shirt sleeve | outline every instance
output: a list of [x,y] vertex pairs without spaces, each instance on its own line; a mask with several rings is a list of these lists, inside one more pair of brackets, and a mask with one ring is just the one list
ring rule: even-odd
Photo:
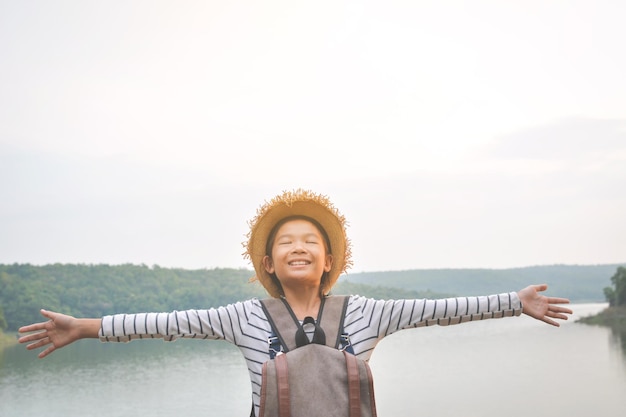
[[188,310],[158,313],[119,314],[104,316],[99,334],[99,339],[104,342],[127,342],[135,339],[160,338],[166,341],[171,341],[181,338],[194,338],[220,340],[225,340],[236,344],[238,336],[242,334],[248,320],[250,308],[250,302],[240,302],[222,307],[206,309],[192,309]]
[[519,316],[522,312],[522,304],[517,292],[511,292],[484,296],[478,296],[436,299],[386,300],[376,300],[358,296],[351,297],[346,315],[344,328],[349,334],[355,350],[364,353],[371,352],[378,341],[386,336],[403,329],[436,325],[445,326],[486,319]]

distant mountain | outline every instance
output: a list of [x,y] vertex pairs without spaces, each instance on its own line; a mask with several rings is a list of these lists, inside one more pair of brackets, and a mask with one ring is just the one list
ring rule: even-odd
[[377,285],[408,290],[460,295],[480,295],[518,290],[528,285],[546,283],[549,287],[547,294],[568,298],[573,302],[605,302],[603,288],[611,286],[610,278],[615,274],[617,267],[626,265],[626,263],[619,264],[589,265],[562,265],[534,266],[506,269],[418,269],[401,271],[365,272],[345,275],[342,279],[354,283],[376,286]]

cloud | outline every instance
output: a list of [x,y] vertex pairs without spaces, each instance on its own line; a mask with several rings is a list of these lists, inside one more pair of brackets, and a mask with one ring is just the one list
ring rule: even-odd
[[512,160],[516,159],[537,160],[550,160],[559,161],[571,159],[578,160],[600,157],[609,158],[613,155],[625,158],[626,144],[626,120],[608,119],[571,118],[548,125],[539,126],[499,137],[486,150],[487,156]]
[[[269,180],[260,170],[257,175],[220,175],[200,164],[180,165],[157,164],[123,156],[95,157],[20,150],[3,146],[0,150],[0,175],[10,180],[0,184],[5,203],[0,206],[0,262],[72,262],[141,263],[188,267],[249,267],[241,256],[241,244],[247,231],[246,222],[262,202],[283,190],[301,186],[329,195],[350,222],[349,234],[354,244],[355,271],[432,267],[507,267],[560,263],[594,263],[621,262],[626,249],[626,223],[622,220],[626,207],[626,198],[621,191],[626,180],[626,166],[623,162],[622,124],[616,120],[571,119],[563,122],[527,129],[501,137],[487,147],[477,147],[438,169],[436,164],[405,164],[404,173],[390,171],[348,176],[333,171],[336,175],[304,179],[292,168],[280,179]],[[376,157],[362,160],[361,164],[377,164]],[[289,158],[291,154],[281,156],[278,149],[271,150],[275,157]],[[313,165],[307,172],[325,168]]]

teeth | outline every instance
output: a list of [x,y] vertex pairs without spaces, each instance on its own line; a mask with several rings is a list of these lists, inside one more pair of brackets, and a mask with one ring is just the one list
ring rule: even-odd
[[305,265],[309,263],[305,261],[304,261],[293,261],[295,262],[290,262],[290,265],[294,266]]

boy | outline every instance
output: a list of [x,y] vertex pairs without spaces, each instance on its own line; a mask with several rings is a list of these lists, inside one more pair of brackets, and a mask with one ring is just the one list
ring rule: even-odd
[[[254,267],[256,280],[260,281],[271,297],[284,299],[294,316],[300,321],[308,317],[316,320],[330,291],[337,280],[351,265],[351,248],[346,233],[346,220],[325,196],[300,189],[283,193],[260,207],[250,225],[245,255]],[[97,338],[105,342],[122,342],[149,337],[161,337],[168,342],[180,337],[189,337],[229,341],[240,349],[246,360],[252,386],[254,415],[259,415],[263,363],[269,360],[268,338],[272,335],[271,326],[259,300],[252,299],[222,307],[203,310],[176,311],[168,313],[119,314],[98,319],[82,319],[43,310],[42,314],[48,321],[22,327],[19,332],[36,332],[20,337],[19,342],[28,343],[27,350],[46,347],[38,356],[43,358],[57,349],[83,338]],[[520,291],[479,297],[463,297],[435,300],[375,300],[355,295],[350,296],[344,320],[344,331],[348,334],[353,352],[359,358],[368,360],[379,340],[398,330],[423,326],[456,324],[485,319],[518,316],[523,313],[552,325],[559,326],[557,320],[565,320],[572,311],[559,305],[569,303],[568,299],[548,297],[539,294],[548,288],[546,284],[529,286]]]

